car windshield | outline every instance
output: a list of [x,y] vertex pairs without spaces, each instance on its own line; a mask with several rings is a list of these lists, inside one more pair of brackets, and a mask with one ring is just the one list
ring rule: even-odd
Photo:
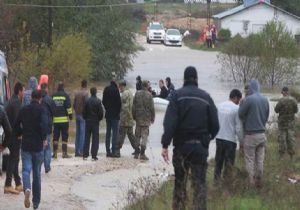
[[180,35],[180,34],[179,30],[168,30],[167,33],[169,35]]
[[160,24],[151,24],[150,27],[150,29],[155,30],[163,30],[164,29],[162,25]]

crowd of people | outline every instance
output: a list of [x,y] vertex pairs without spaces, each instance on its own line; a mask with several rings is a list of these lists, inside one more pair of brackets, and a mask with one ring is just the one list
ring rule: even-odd
[[[65,91],[63,82],[58,82],[57,91],[50,96],[48,89],[48,79],[47,75],[42,75],[39,84],[35,77],[30,78],[27,91],[21,82],[15,83],[13,95],[9,100],[4,109],[0,108],[0,123],[6,135],[0,145],[0,153],[7,147],[10,151],[6,171],[4,193],[18,194],[23,191],[25,196],[24,204],[27,209],[31,206],[30,198],[32,194],[32,202],[34,210],[38,208],[41,200],[41,167],[44,162],[45,173],[49,173],[51,169],[51,159],[58,159],[59,138],[62,142],[62,158],[71,158],[68,152],[69,124],[75,110],[76,125],[75,156],[87,160],[90,155],[94,161],[98,160],[100,122],[105,118],[106,122],[106,135],[105,139],[106,157],[111,158],[120,158],[126,134],[133,149],[133,157],[144,161],[148,160],[146,153],[150,125],[155,122],[154,97],[149,81],[143,80],[139,75],[136,79],[136,92],[134,96],[125,80],[117,82],[113,79],[103,92],[102,102],[97,95],[97,87],[92,87],[88,93],[86,80],[81,80],[81,89],[76,91],[73,104],[70,97]],[[166,86],[164,80],[159,81],[160,92],[159,97],[169,100],[163,124],[164,130],[161,141],[162,145],[162,155],[165,161],[169,161],[168,147],[173,140],[174,149],[172,161],[175,173],[175,182],[173,202],[173,209],[185,209],[187,197],[186,189],[187,179],[190,169],[194,192],[193,205],[194,209],[206,209],[206,177],[208,150],[210,141],[216,138],[216,148],[214,180],[217,184],[222,178],[226,179],[231,176],[238,141],[245,160],[245,168],[248,174],[250,186],[262,188],[264,158],[267,138],[265,134],[266,126],[269,116],[269,104],[267,99],[260,94],[260,86],[258,80],[251,80],[249,84],[245,89],[244,99],[240,90],[234,88],[229,95],[229,100],[216,106],[213,100],[207,92],[199,88],[197,70],[193,67],[187,67],[184,72],[184,83],[182,88],[176,90],[169,77],[166,78]],[[295,115],[298,111],[297,103],[295,99],[289,95],[288,87],[283,87],[282,92],[283,96],[275,107],[275,112],[279,114],[278,122],[279,136],[279,152],[281,159],[287,150],[292,159],[295,152],[294,124]],[[19,164],[20,154],[22,161],[22,180],[19,174]],[[15,187],[11,184],[14,178]],[[50,149],[52,140],[53,150]],[[32,171],[32,185],[30,177]]]

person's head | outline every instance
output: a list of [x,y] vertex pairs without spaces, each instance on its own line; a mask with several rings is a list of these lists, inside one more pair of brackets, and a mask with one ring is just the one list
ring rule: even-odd
[[91,97],[92,96],[96,96],[97,95],[97,91],[96,87],[92,87],[90,90]]
[[41,91],[36,89],[35,91],[34,89],[31,95],[31,99],[32,101],[36,101],[40,103],[41,101],[42,96]]
[[249,94],[253,94],[261,92],[260,91],[260,85],[258,80],[254,79],[252,79],[249,84],[249,90],[250,90]]
[[58,86],[57,90],[60,91],[64,91],[64,84],[61,80],[58,84]]
[[118,85],[116,81],[115,80],[111,80],[110,84],[112,84],[110,85],[118,89]]
[[150,86],[149,84],[150,82],[146,80],[145,80],[143,81],[142,82],[142,86],[144,90],[148,90]]
[[46,96],[48,93],[48,85],[46,83],[42,83],[44,84],[41,84],[41,89],[42,97]]
[[125,89],[126,87],[126,81],[125,80],[121,80],[119,83],[119,88],[122,93]]
[[283,96],[288,96],[289,95],[289,91],[288,87],[283,87],[281,92]]
[[160,88],[164,87],[164,81],[163,80],[159,80],[159,86]]
[[21,99],[22,101],[24,94],[25,88],[23,84],[19,82],[17,82],[14,87],[14,95],[18,96],[20,100]]
[[86,80],[82,80],[81,82],[81,86],[82,88],[86,88],[87,86],[87,81]]
[[198,80],[197,71],[195,67],[191,66],[190,66],[186,68],[184,72],[184,84],[194,84],[198,85]]
[[242,95],[241,91],[237,89],[233,89],[230,93],[229,97],[232,102],[238,105],[242,97]]
[[172,78],[168,77],[166,79],[166,85],[169,87],[171,83],[171,79]]
[[49,83],[49,79],[48,75],[41,75],[40,77],[39,84],[40,88],[42,84],[48,84]]
[[28,86],[29,89],[34,90],[38,88],[38,81],[36,77],[32,76],[31,78],[30,76],[29,83],[29,88]]
[[141,76],[139,74],[136,78],[136,81],[141,81]]

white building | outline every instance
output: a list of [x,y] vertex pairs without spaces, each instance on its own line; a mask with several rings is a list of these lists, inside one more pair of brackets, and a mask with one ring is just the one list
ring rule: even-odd
[[275,21],[279,21],[285,24],[287,28],[294,36],[300,34],[300,17],[299,17],[288,12],[271,4],[269,0],[244,0],[244,4],[241,5],[232,9],[213,16],[214,22],[219,30],[222,29],[230,29],[232,36],[239,34],[245,37],[252,33],[256,33],[262,30],[266,23],[273,20]]

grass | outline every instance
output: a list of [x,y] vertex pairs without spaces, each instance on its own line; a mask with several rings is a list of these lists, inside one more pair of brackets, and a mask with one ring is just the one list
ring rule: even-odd
[[[232,179],[215,186],[213,182],[214,161],[210,161],[207,173],[208,193],[208,209],[213,210],[298,210],[300,206],[299,192],[300,194],[300,183],[293,184],[288,181],[288,178],[294,175],[300,174],[300,149],[298,144],[297,147],[297,154],[292,162],[290,161],[289,157],[285,157],[284,160],[279,161],[279,158],[277,150],[277,134],[273,131],[268,132],[268,139],[265,162],[264,185],[261,190],[253,189],[247,187],[247,175],[244,169],[243,158],[237,154],[235,166]],[[167,210],[171,209],[172,203],[173,178],[162,186],[156,194],[143,199],[139,200],[134,204],[126,208],[126,210],[151,210],[162,209]],[[297,140],[300,136],[300,124],[298,121],[297,126]],[[189,187],[189,200],[191,200],[191,191]],[[189,207],[191,205],[189,201],[188,203]]]

